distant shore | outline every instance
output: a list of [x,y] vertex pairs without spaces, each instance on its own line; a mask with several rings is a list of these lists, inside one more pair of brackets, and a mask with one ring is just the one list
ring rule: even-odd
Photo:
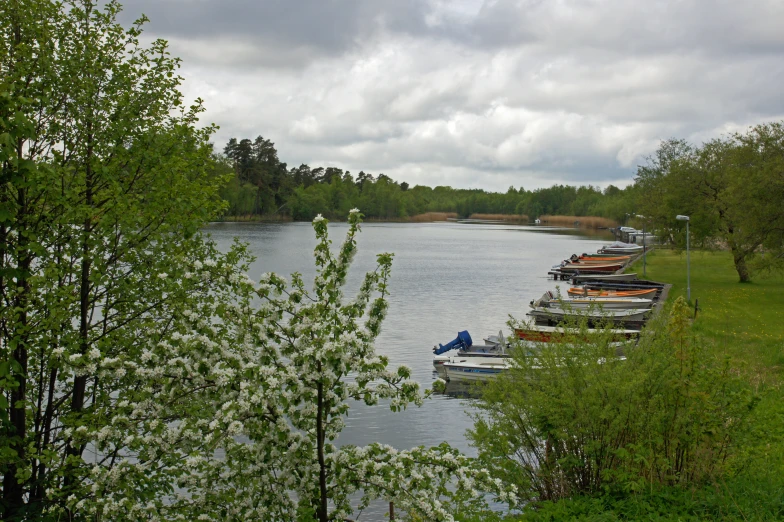
[[[458,214],[453,212],[429,212],[407,217],[383,218],[365,218],[365,222],[414,223],[441,222],[450,221],[472,221],[501,222],[510,224],[529,225],[540,224],[544,226],[551,226],[573,228],[581,228],[602,229],[617,226],[615,221],[602,217],[590,216],[541,215],[539,219],[540,223],[536,223],[526,215],[506,214],[486,214],[478,213],[472,214],[465,218],[460,218]],[[271,223],[290,222],[294,221],[290,215],[257,215],[223,216],[214,222],[250,222]],[[343,219],[333,219],[339,223]]]

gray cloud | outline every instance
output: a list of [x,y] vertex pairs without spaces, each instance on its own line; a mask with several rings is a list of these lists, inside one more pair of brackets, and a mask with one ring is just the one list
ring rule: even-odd
[[[411,0],[135,0],[125,6],[123,21],[129,23],[140,13],[146,14],[151,21],[147,29],[151,33],[181,43],[185,50],[189,47],[194,59],[210,63],[228,63],[277,67],[300,67],[322,57],[341,54],[360,47],[378,31],[409,32],[416,33],[424,30],[427,4]],[[225,47],[220,53],[209,52],[209,46]]]
[[557,182],[605,184],[630,182],[636,165],[656,148],[660,140],[675,136],[700,141],[759,122],[784,118],[784,98],[779,94],[784,75],[784,4],[778,1],[728,2],[679,1],[649,2],[577,0],[567,1],[395,0],[221,2],[212,0],[138,0],[125,6],[128,21],[143,11],[150,16],[149,34],[170,39],[173,54],[184,57],[185,96],[205,98],[208,119],[222,126],[214,141],[221,146],[230,137],[254,137],[260,134],[275,141],[283,161],[386,173],[409,183],[445,184],[503,190],[510,185],[532,188]]

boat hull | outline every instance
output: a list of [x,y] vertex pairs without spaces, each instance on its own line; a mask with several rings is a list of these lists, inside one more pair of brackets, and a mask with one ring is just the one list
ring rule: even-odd
[[508,369],[508,366],[504,364],[490,365],[481,365],[461,363],[447,363],[443,364],[445,379],[451,382],[470,382],[485,381],[497,378],[502,373]]
[[572,282],[593,281],[619,281],[624,282],[637,280],[637,273],[630,273],[628,274],[610,274],[588,275],[576,275],[572,277]]
[[604,311],[592,310],[566,310],[559,308],[537,308],[531,311],[528,315],[537,319],[543,319],[551,321],[560,321],[569,318],[585,318],[590,321],[596,321],[611,320],[617,323],[624,322],[639,322],[644,321],[650,310],[646,309],[605,310]]
[[612,264],[578,264],[570,263],[560,267],[560,271],[569,273],[570,272],[587,271],[612,273],[622,268],[623,264],[618,263]]
[[599,258],[577,258],[579,259],[573,262],[576,264],[599,264],[620,263],[624,263],[628,262],[632,258],[629,256],[611,256],[613,257]]
[[599,251],[599,253],[604,254],[635,254],[643,252],[643,246],[638,247],[618,248],[604,248]]
[[[565,336],[574,335],[582,337],[586,341],[590,341],[591,337],[603,334],[605,330],[598,330],[588,329],[583,331],[555,326],[535,325],[531,324],[524,328],[515,328],[515,335],[521,340],[533,342],[556,342],[562,340]],[[640,330],[622,329],[614,329],[610,331],[614,340],[621,341],[635,337],[640,334]]]
[[620,298],[654,298],[659,288],[632,290],[597,290],[581,288],[570,288],[567,295],[574,296]]
[[578,299],[564,299],[552,301],[548,304],[542,303],[542,306],[549,307],[554,307],[583,311],[591,309],[596,310],[617,310],[640,309],[648,309],[652,307],[653,301],[649,299],[630,298],[626,299],[596,298]]

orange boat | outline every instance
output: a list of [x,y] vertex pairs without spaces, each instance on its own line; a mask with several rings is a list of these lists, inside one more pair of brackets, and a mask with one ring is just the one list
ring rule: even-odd
[[603,264],[586,264],[568,263],[560,267],[561,272],[573,272],[583,270],[588,270],[598,272],[614,272],[623,267],[623,263]]
[[640,297],[653,298],[658,290],[657,288],[634,290],[596,290],[573,287],[568,290],[568,295],[579,296],[602,297]]
[[625,262],[631,259],[631,256],[619,256],[615,257],[591,258],[581,257],[575,262],[581,263],[592,264],[607,264],[617,262]]

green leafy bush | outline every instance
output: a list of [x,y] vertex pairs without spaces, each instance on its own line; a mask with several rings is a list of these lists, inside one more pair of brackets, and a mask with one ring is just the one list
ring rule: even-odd
[[624,346],[625,357],[621,357],[609,331],[586,342],[586,332],[541,346],[532,357],[530,350],[516,350],[515,368],[486,388],[470,438],[489,468],[499,477],[518,486],[521,495],[534,502],[553,501],[583,495],[623,495],[652,493],[663,487],[707,484],[722,476],[735,449],[736,435],[747,425],[749,416],[757,400],[748,384],[732,371],[727,361],[711,352],[691,331],[688,306],[682,298],[677,299],[668,317],[660,317],[650,325],[636,346]]

